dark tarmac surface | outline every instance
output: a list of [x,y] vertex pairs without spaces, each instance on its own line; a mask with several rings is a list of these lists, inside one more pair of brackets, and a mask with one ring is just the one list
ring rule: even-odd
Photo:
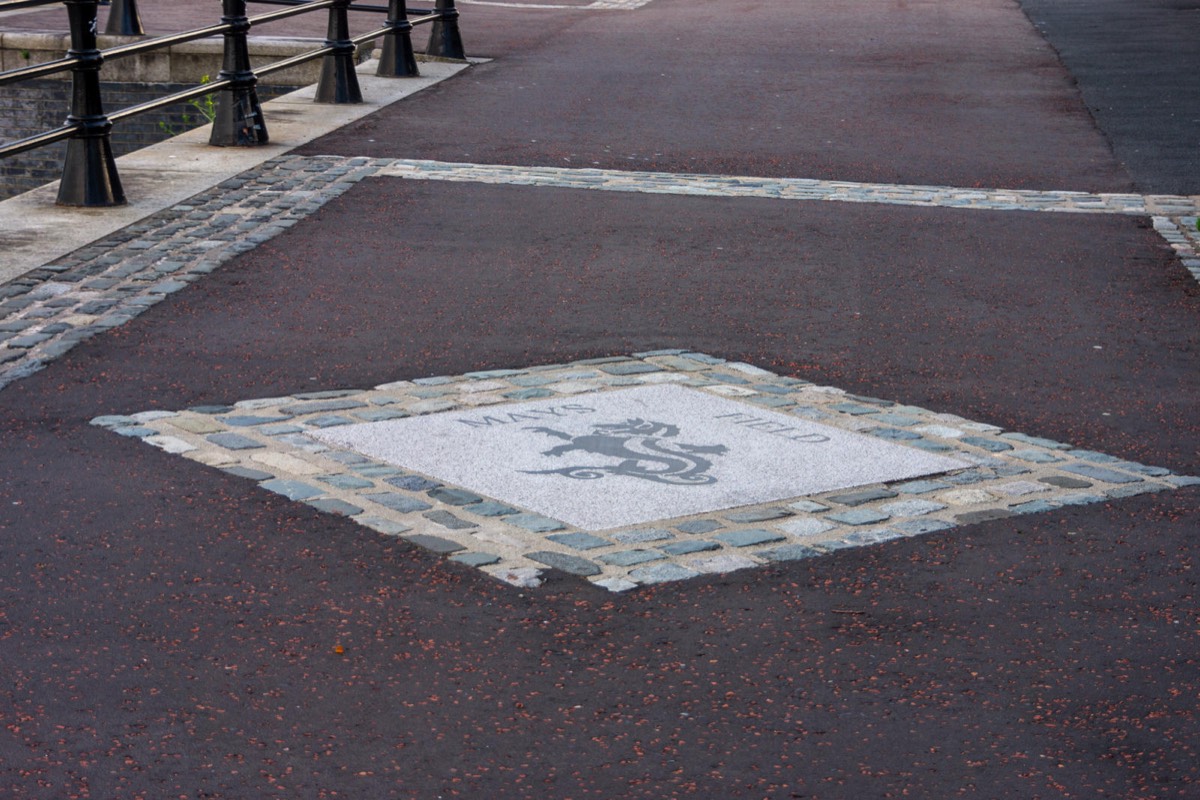
[[1192,0],[1021,0],[1021,5],[1041,33],[1048,39],[1078,83],[1085,103],[1114,148],[1117,157],[1135,177],[1140,192],[1193,195],[1200,184],[1200,84],[1200,47],[1200,2]]
[[[654,196],[369,178],[298,226],[0,393],[0,564],[0,796],[19,798],[729,797],[734,798],[1191,798],[1200,795],[1200,622],[1197,575],[1200,487],[981,524],[789,564],[611,594],[554,572],[542,588],[520,590],[210,469],[87,425],[94,416],[683,346],[846,389],[953,413],[1190,474],[1200,473],[1200,288],[1142,218]],[[472,51],[498,60],[312,145],[305,152],[583,166],[1069,189],[1122,189],[1144,179],[1114,158],[1049,48],[1015,6],[999,2],[878,4],[878,12],[833,14],[841,4],[751,3],[727,30],[713,28],[726,4],[659,0],[636,12],[523,11],[464,6],[464,37]],[[818,17],[832,37],[891,57],[829,54],[795,44]],[[770,67],[794,93],[823,96],[818,105],[765,102],[752,70]],[[981,90],[956,104],[950,85]]]

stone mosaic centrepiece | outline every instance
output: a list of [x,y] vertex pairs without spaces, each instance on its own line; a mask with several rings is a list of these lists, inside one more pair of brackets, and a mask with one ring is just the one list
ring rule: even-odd
[[945,414],[844,392],[699,353],[671,350],[517,370],[497,370],[389,383],[371,389],[316,392],[223,405],[96,418],[92,423],[253,481],[263,488],[423,547],[515,585],[536,586],[548,566],[582,577],[613,591],[802,558],[1019,514],[1034,513],[1200,483],[1200,479]]

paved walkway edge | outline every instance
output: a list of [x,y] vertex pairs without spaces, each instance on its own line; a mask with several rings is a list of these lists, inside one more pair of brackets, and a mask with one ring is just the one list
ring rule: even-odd
[[55,206],[58,181],[0,203],[0,246],[5,254],[0,267],[0,283],[7,282],[139,221],[356,120],[459,73],[470,64],[439,61],[421,62],[421,77],[400,79],[377,78],[374,74],[378,62],[368,61],[357,68],[365,103],[352,105],[314,104],[315,84],[264,104],[264,114],[272,143],[255,148],[218,148],[207,145],[211,127],[205,126],[117,159],[118,170],[129,205],[115,208],[85,209]]

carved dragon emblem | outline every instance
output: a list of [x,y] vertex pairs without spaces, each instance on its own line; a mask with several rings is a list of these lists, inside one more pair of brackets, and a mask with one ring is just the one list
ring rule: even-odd
[[526,474],[555,474],[581,480],[598,479],[608,475],[620,475],[673,485],[703,485],[715,483],[717,478],[707,473],[713,463],[705,456],[718,456],[728,452],[725,445],[695,445],[666,441],[679,435],[679,428],[673,425],[634,418],[619,423],[594,424],[592,433],[575,436],[547,427],[529,427],[525,429],[562,439],[565,443],[543,452],[545,456],[556,457],[573,452],[586,453],[618,461],[614,464],[589,464],[545,470],[525,470]]

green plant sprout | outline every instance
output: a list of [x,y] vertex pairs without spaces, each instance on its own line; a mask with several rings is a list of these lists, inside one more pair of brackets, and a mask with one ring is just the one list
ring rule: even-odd
[[[215,92],[187,100],[187,105],[196,110],[206,123],[211,123],[215,120],[216,112]],[[195,117],[185,111],[182,115],[182,131],[165,121],[158,121],[158,128],[171,137],[204,123],[196,121]],[[206,74],[200,77],[200,85],[205,85],[211,82],[211,76]]]

